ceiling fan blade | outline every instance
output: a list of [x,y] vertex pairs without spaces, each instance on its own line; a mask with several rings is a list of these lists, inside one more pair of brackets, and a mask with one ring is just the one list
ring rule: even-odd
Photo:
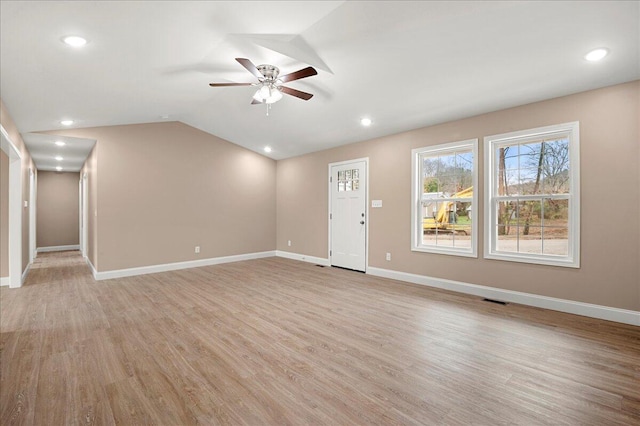
[[308,67],[297,71],[277,78],[283,82],[283,83],[300,79],[312,76],[317,75],[317,71],[312,67]]
[[254,99],[253,99],[251,103],[251,105],[253,105],[262,104],[263,102],[258,101]]
[[278,87],[282,92],[292,96],[300,98],[304,100],[308,100],[312,98],[314,94],[312,94],[294,89],[288,87],[282,86]]
[[242,86],[250,86],[254,83],[210,83],[209,85],[212,87],[223,87]]
[[259,79],[263,79],[264,77],[257,68],[249,59],[243,58],[235,58],[240,64],[255,76]]

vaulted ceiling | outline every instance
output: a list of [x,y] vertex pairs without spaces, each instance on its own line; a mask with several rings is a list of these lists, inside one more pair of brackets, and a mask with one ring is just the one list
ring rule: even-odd
[[[519,2],[288,1],[278,2],[96,1],[84,2],[41,1],[0,2],[0,60],[1,96],[22,134],[63,128],[60,119],[74,119],[73,128],[178,120],[260,153],[267,144],[274,150],[268,156],[279,159],[522,104],[629,81],[640,79],[640,10],[638,2],[591,1]],[[256,79],[234,60],[237,56],[251,59],[254,64],[274,64],[285,74],[312,65],[319,74],[287,85],[316,95],[308,102],[289,96],[274,104],[267,117],[265,105],[250,105],[254,87],[211,88],[209,82],[252,82]],[[597,47],[607,47],[611,54],[598,64],[585,61],[584,54]],[[73,48],[60,41],[65,35],[80,35],[89,41],[83,48]],[[367,128],[359,125],[361,117],[371,117],[373,124]]]

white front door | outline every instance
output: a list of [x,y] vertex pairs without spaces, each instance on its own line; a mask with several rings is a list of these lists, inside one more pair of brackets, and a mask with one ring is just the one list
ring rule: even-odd
[[330,170],[331,199],[330,210],[330,257],[331,265],[365,272],[366,266],[366,213],[367,201],[366,196],[367,168],[364,159],[352,162],[331,165]]

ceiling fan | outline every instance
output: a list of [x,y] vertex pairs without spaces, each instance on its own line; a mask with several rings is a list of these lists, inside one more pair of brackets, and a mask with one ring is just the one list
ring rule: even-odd
[[274,66],[266,64],[255,66],[249,59],[243,58],[235,58],[242,66],[250,72],[258,79],[258,83],[210,83],[211,87],[253,86],[259,87],[254,95],[251,104],[267,104],[268,107],[282,98],[282,93],[287,94],[305,100],[309,100],[314,95],[282,85],[284,83],[316,75],[317,71],[312,67],[307,67],[283,76],[279,76],[280,69]]

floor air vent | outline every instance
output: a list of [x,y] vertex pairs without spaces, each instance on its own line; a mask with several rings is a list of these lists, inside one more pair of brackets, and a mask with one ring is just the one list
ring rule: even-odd
[[489,302],[497,304],[504,305],[502,306],[509,304],[506,302],[492,299],[484,298],[483,301]]

